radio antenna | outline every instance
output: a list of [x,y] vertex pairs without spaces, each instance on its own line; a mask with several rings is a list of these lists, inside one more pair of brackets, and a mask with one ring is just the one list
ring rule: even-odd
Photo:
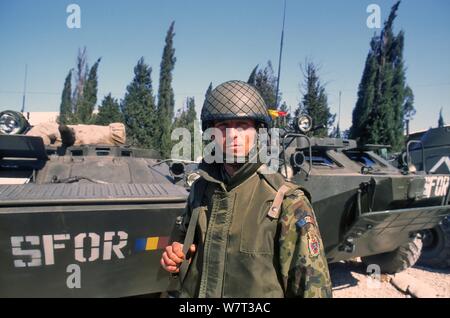
[[22,104],[21,113],[24,113],[25,112],[25,108],[26,92],[27,76],[27,63],[25,66],[25,71],[24,84],[23,97]]
[[281,70],[281,66],[282,54],[283,46],[284,34],[285,22],[286,4],[286,0],[284,2],[283,25],[282,26],[281,40],[280,47],[279,59],[278,72],[277,81],[276,98],[276,102],[275,106],[278,108],[279,89]]

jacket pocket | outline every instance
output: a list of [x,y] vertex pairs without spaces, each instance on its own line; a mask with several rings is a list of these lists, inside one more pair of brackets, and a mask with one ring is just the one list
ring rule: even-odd
[[272,202],[267,200],[258,211],[249,211],[246,216],[242,224],[241,231],[240,252],[257,255],[265,254],[270,255],[274,255],[274,244],[277,228],[278,220],[269,218],[267,214]]

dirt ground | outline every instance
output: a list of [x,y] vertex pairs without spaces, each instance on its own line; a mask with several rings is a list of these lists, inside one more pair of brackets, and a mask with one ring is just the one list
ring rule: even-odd
[[330,264],[330,272],[333,285],[333,297],[338,298],[399,298],[422,297],[450,298],[450,268],[442,270],[422,267],[417,265],[402,272],[396,275],[380,275],[380,280],[375,280],[368,276],[366,266],[359,260]]

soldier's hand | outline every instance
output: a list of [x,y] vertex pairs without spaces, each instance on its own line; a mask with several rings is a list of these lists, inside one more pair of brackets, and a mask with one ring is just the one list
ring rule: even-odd
[[[160,262],[162,267],[167,271],[171,273],[179,273],[179,267],[185,258],[183,251],[183,244],[177,242],[173,242],[172,245],[167,246],[163,254]],[[192,254],[196,252],[196,247],[193,243],[190,248],[190,253]]]

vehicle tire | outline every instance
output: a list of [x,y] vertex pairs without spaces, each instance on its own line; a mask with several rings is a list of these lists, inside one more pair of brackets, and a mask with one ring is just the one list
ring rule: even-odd
[[422,242],[421,237],[417,236],[408,242],[401,245],[395,250],[390,252],[379,254],[363,257],[361,257],[362,262],[367,265],[371,264],[375,264],[379,265],[382,273],[393,274],[400,272],[412,266],[416,263],[420,256],[422,247]]
[[422,232],[423,240],[423,248],[421,256],[419,259],[418,264],[431,267],[438,268],[445,268],[450,267],[450,221],[447,217],[441,224],[432,229],[428,230]]

